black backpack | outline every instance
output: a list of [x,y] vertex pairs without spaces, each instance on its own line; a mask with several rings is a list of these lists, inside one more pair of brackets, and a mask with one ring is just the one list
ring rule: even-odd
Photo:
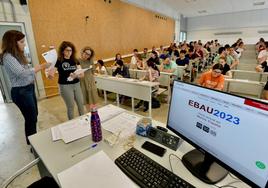
[[155,98],[153,96],[152,101],[152,108],[160,108],[161,104],[160,101],[159,101]]

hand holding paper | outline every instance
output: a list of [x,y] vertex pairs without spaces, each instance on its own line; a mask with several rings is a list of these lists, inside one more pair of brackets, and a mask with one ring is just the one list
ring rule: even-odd
[[50,64],[50,65],[48,68],[47,66],[45,71],[46,77],[47,77],[51,79],[53,77],[54,77],[54,75],[52,76],[51,72],[49,71],[52,69],[53,69],[56,63],[58,56],[57,58],[57,53],[55,49],[53,49],[49,51],[42,54],[42,55],[46,62]]
[[90,69],[91,68],[87,68],[83,69],[78,69],[74,72],[70,74],[70,76],[66,79],[69,81],[73,81],[73,79],[74,79],[85,72],[86,71]]

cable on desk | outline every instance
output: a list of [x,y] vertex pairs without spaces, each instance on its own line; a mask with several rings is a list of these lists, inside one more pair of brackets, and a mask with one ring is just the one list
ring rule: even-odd
[[40,158],[36,158],[36,159],[32,161],[28,164],[16,172],[4,182],[1,186],[1,188],[7,188],[8,186],[9,185],[19,176],[32,167],[37,164],[40,160]]
[[237,180],[232,182],[231,182],[225,185],[220,186],[216,185],[213,185],[219,188],[225,188],[227,187],[230,188],[228,187],[233,188],[239,188],[236,186],[234,186],[231,184],[243,182],[241,180]]
[[182,159],[176,155],[174,154],[170,154],[169,157],[169,162],[172,173],[173,171],[173,170],[171,162],[171,156],[173,156],[180,160],[181,162]]

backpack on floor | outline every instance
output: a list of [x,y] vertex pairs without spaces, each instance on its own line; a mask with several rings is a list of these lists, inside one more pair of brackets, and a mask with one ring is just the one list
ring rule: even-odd
[[160,101],[153,97],[152,100],[152,108],[160,108],[161,104],[160,105]]

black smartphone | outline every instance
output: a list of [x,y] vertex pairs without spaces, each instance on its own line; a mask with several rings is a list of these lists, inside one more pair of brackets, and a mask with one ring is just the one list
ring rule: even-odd
[[159,146],[148,141],[147,141],[143,143],[142,148],[147,150],[161,157],[165,154],[166,150],[165,148]]

